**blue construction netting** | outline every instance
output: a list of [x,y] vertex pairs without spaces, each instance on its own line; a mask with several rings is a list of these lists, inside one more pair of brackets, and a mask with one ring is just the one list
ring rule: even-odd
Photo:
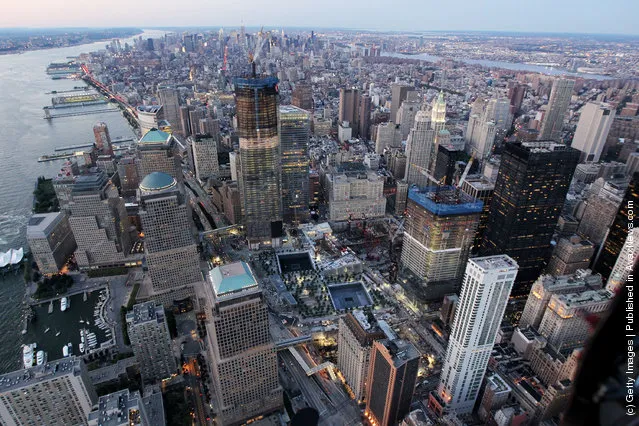
[[[442,187],[413,187],[409,189],[408,198],[434,214],[441,216],[480,213],[483,208],[483,202],[480,200],[475,200],[465,194],[461,193],[458,189],[451,186],[444,186]],[[451,199],[456,199],[455,203],[450,202]],[[436,200],[441,193],[440,200]]]

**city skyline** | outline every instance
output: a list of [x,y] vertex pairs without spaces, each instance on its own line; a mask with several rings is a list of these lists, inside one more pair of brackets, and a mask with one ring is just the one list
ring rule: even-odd
[[[401,24],[386,24],[387,18],[386,4],[381,2],[374,3],[358,1],[345,4],[332,0],[323,6],[324,13],[307,14],[310,3],[280,0],[266,8],[259,8],[259,3],[220,4],[200,5],[197,16],[215,16],[216,23],[184,15],[180,4],[167,2],[163,5],[143,1],[130,3],[119,0],[111,1],[101,0],[94,2],[92,9],[85,9],[81,3],[58,9],[49,7],[50,3],[39,0],[30,0],[23,2],[10,4],[0,20],[0,28],[32,27],[47,28],[54,22],[56,27],[86,27],[87,22],[92,22],[94,10],[101,10],[100,23],[104,26],[124,27],[129,26],[158,27],[158,23],[171,27],[220,26],[228,28],[242,25],[258,28],[262,26],[289,27],[290,22],[295,22],[294,27],[303,27],[323,29],[355,29],[395,31],[506,31],[546,33],[639,35],[632,17],[639,14],[639,4],[626,0],[605,15],[601,14],[597,3],[592,0],[581,2],[572,1],[560,7],[549,0],[544,0],[534,8],[520,8],[517,4],[504,0],[494,0],[490,6],[467,0],[458,8],[466,13],[458,17],[432,0],[426,3],[411,0],[404,4],[402,10],[416,10],[421,12],[408,14],[400,20]],[[165,16],[171,16],[170,22],[161,22]],[[553,15],[545,13],[549,8],[553,8]],[[335,10],[341,10],[341,14],[330,14]],[[577,8],[579,19],[574,19]],[[68,13],[75,8],[76,13]]]

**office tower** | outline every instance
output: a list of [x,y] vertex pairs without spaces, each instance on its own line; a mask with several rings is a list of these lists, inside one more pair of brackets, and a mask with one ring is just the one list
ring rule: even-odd
[[466,163],[467,156],[463,150],[456,147],[449,143],[443,145],[440,141],[438,145],[438,151],[433,176],[436,180],[446,185],[451,185],[455,183],[454,180],[458,180],[463,172],[463,164]]
[[406,170],[406,163],[407,159],[405,153],[401,149],[397,148],[391,148],[386,154],[387,164],[387,168],[396,180],[404,179]]
[[506,307],[518,270],[517,263],[507,255],[472,258],[468,263],[443,367],[437,395],[447,408],[459,414],[470,413],[474,406]]
[[406,167],[406,180],[409,185],[426,186],[432,184],[431,181],[425,174],[432,174],[436,161],[437,147],[435,143],[435,132],[431,127],[431,118],[426,111],[418,111],[415,117],[415,121],[414,126],[411,130],[407,140],[406,151],[407,162]]
[[382,426],[392,426],[397,424],[410,410],[419,364],[420,352],[410,343],[398,340],[383,339],[374,341],[370,358],[369,377],[366,389],[366,406],[364,415],[371,424]]
[[458,305],[459,299],[456,294],[449,294],[444,296],[441,308],[440,307],[439,315],[441,320],[447,327],[451,325]]
[[282,197],[283,219],[287,222],[300,223],[307,222],[309,217],[309,163],[310,115],[306,110],[293,106],[279,106],[280,120],[279,126],[282,172]]
[[597,179],[591,186],[588,197],[582,205],[583,211],[577,232],[580,235],[595,244],[600,245],[605,238],[609,228],[612,224],[614,220],[625,193],[627,182],[625,178],[606,181],[602,178]]
[[350,123],[347,121],[343,121],[345,122],[340,122],[338,125],[338,141],[341,143],[345,143],[352,139],[353,137],[353,130]]
[[593,275],[590,270],[581,270],[571,275],[556,276],[543,274],[533,284],[521,317],[519,323],[519,327],[523,329],[528,326],[538,329],[551,297],[556,294],[578,293],[588,290],[596,290],[602,288],[602,280],[600,275],[596,274]]
[[425,282],[426,298],[439,298],[458,289],[478,224],[483,205],[481,201],[474,200],[451,187],[411,187],[408,192],[407,215],[401,259],[401,265],[409,269]]
[[494,191],[495,185],[494,181],[482,175],[470,175],[462,182],[461,191],[471,197],[471,198],[482,202],[483,206],[473,244],[470,252],[474,254],[479,251],[483,237],[488,225],[488,219],[490,211],[490,207]]
[[502,157],[491,204],[487,227],[479,254],[483,256],[487,255],[506,254],[514,258],[519,266],[517,284],[512,293],[516,295],[525,295],[534,281],[546,265],[552,253],[551,240],[559,218],[579,155],[577,151],[562,144],[549,141],[519,142],[506,144]]
[[629,214],[639,202],[639,173],[635,173],[632,178],[620,207],[607,235],[600,251],[594,265],[594,271],[600,273],[604,279],[608,279],[627,238],[628,232]]
[[32,215],[27,224],[26,236],[31,253],[38,266],[38,270],[43,274],[57,274],[76,249],[76,243],[69,222],[68,217],[65,211],[53,213],[37,214]]
[[542,121],[539,140],[549,140],[560,141],[564,121],[570,102],[575,82],[569,79],[561,78],[554,81],[547,108]]
[[193,109],[193,106],[188,105],[184,105],[179,107],[178,111],[180,126],[184,131],[180,132],[183,136],[187,136],[191,134],[191,128],[190,113]]
[[[479,161],[490,157],[494,143],[497,129],[495,122],[489,121],[478,123],[478,126],[473,134],[469,136],[469,143],[468,145],[470,154]],[[469,120],[469,126],[472,124]]]
[[497,97],[489,99],[485,106],[483,121],[486,122],[494,122],[497,129],[504,130],[509,130],[512,124],[512,115],[510,111],[510,103],[508,98],[502,97]]
[[178,91],[174,88],[163,86],[158,86],[158,96],[160,103],[163,107],[164,119],[168,121],[175,132],[185,136],[185,130],[182,126],[180,118],[180,113],[179,96]]
[[402,138],[400,126],[388,121],[387,123],[382,123],[377,126],[377,129],[375,151],[378,154],[383,154],[385,149],[392,148],[402,149]]
[[612,109],[608,105],[594,102],[589,102],[582,108],[581,113],[573,139],[571,146],[581,152],[580,162],[599,162],[606,143],[607,137],[614,119],[616,111]]
[[253,250],[264,244],[278,246],[282,233],[281,164],[278,130],[278,102],[277,79],[272,77],[254,78],[236,78],[235,89],[240,155],[240,187],[244,216],[244,224],[249,245]]
[[577,293],[561,294],[554,294],[548,304],[539,326],[539,332],[547,341],[551,345],[561,351],[582,347],[591,333],[592,327],[585,317],[586,315],[600,317],[607,311],[612,301],[612,293],[605,289],[589,290]]
[[307,111],[312,112],[314,108],[313,94],[312,85],[306,82],[299,82],[295,87],[292,92],[292,99],[291,101],[292,105]]
[[102,153],[106,155],[112,155],[113,153],[109,131],[106,123],[101,122],[94,125],[93,130],[97,149]]
[[140,367],[141,376],[144,383],[151,383],[168,378],[176,374],[177,366],[175,357],[173,353],[171,339],[163,306],[153,301],[133,305],[133,310],[126,314],[127,329],[133,352]]
[[219,143],[221,139],[220,128],[219,120],[210,117],[206,117],[199,120],[199,130],[196,134],[204,135],[208,135],[212,138]]
[[123,389],[100,397],[98,400],[97,408],[88,415],[88,426],[161,426],[167,424],[164,415],[164,407],[161,393],[151,393],[142,398],[138,391],[131,392],[127,389]]
[[[414,124],[417,112],[420,111],[421,104],[417,98],[417,92],[409,92],[408,98],[402,102],[402,104],[398,109],[396,122],[399,126],[401,133],[401,139],[402,141],[406,139]],[[416,96],[411,96],[412,93]]]
[[358,130],[357,130],[359,138],[366,140],[370,140],[371,112],[371,97],[367,94],[362,94],[360,97],[360,101],[358,111],[359,116],[358,119]]
[[19,370],[0,376],[0,382],[4,384],[0,390],[0,422],[7,426],[38,425],[56,426],[85,425],[87,420],[87,416],[98,399],[97,395],[91,383],[85,363],[81,358],[72,357],[50,362],[25,370]]
[[138,122],[141,136],[146,135],[151,129],[158,129],[161,127],[161,123],[165,120],[163,106],[161,105],[142,105],[136,107]]
[[70,214],[69,221],[77,246],[75,254],[75,260],[81,270],[96,267],[105,267],[124,266],[131,247],[131,241],[129,235],[129,223],[124,201],[118,194],[117,189],[102,171],[94,174],[77,176],[72,188],[67,209]]
[[217,140],[209,135],[201,135],[189,136],[188,140],[193,156],[193,167],[195,171],[195,175],[197,179],[203,182],[210,178],[218,177],[220,170],[218,161]]
[[639,258],[639,229],[633,228],[628,234],[628,235],[610,275],[610,277],[606,285],[606,289],[615,294],[621,290],[625,285],[626,281],[631,273],[635,264]]
[[478,411],[480,419],[485,422],[491,415],[492,410],[501,408],[508,400],[512,391],[512,389],[501,376],[496,373],[486,378],[486,384]]
[[139,159],[138,166],[139,168],[138,173],[141,178],[153,172],[162,172],[168,174],[174,178],[179,182],[182,182],[183,178],[181,162],[177,140],[170,134],[156,129],[152,129],[143,136],[139,141],[137,146]]
[[518,82],[512,81],[508,83],[508,97],[510,102],[511,110],[511,114],[516,114],[520,112],[522,103],[526,93],[527,86]]
[[145,239],[144,244],[146,260],[153,289],[156,292],[179,288],[202,280],[199,264],[199,258],[196,245],[191,232],[190,214],[183,191],[177,184],[174,178],[164,173],[154,172],[144,177],[140,185],[138,194],[139,214]]
[[326,187],[328,194],[329,211],[328,218],[333,221],[354,220],[381,217],[385,216],[386,200],[383,193],[384,178],[375,172],[366,169],[354,171],[348,171],[348,162],[346,166],[336,166],[332,172],[326,175]]
[[338,123],[348,122],[353,132],[353,137],[358,137],[359,123],[359,116],[360,94],[359,90],[354,88],[346,89],[340,89],[340,94],[338,118]]
[[396,183],[396,189],[395,200],[394,211],[396,215],[404,215],[406,210],[407,203],[408,197],[408,184],[403,180],[397,180]]
[[368,316],[360,310],[356,310],[339,319],[338,343],[338,351],[337,366],[342,373],[345,379],[355,396],[355,400],[359,403],[363,402],[365,398],[372,344],[376,340],[382,339],[386,336],[379,327],[375,318],[370,315]]
[[431,108],[431,124],[435,134],[439,134],[440,131],[445,129],[446,119],[446,103],[444,97],[443,91],[440,91],[438,97],[434,99]]
[[568,238],[561,238],[555,247],[551,258],[545,272],[556,276],[573,274],[579,269],[587,269],[594,254],[595,248],[591,242],[582,238],[577,235],[574,235]]
[[120,158],[117,165],[117,169],[120,182],[120,189],[122,197],[135,197],[139,186],[140,179],[138,173],[138,158],[133,155],[125,155]]
[[414,92],[416,88],[403,84],[391,84],[391,102],[390,121],[398,124],[396,120],[398,110],[402,103],[407,97],[409,92]]
[[239,424],[256,416],[273,412],[282,406],[282,390],[278,381],[278,370],[276,350],[270,336],[268,312],[260,289],[249,266],[242,261],[214,268],[209,275],[211,286],[206,288],[213,293],[208,296],[213,303],[211,312],[212,316],[207,324],[208,332],[208,348],[212,379],[214,386],[214,399],[218,415],[217,422],[223,426]]

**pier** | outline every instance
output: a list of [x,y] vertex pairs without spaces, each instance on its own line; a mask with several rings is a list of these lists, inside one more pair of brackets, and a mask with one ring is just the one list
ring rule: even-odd
[[45,114],[44,119],[50,120],[54,118],[60,118],[78,116],[88,115],[102,113],[107,113],[120,112],[120,110],[116,108],[108,108],[95,110],[64,113],[61,113],[52,115],[48,107],[44,107]]

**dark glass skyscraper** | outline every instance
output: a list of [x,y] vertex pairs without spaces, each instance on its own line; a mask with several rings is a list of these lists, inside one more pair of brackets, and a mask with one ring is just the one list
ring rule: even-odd
[[282,191],[283,217],[285,221],[298,223],[307,221],[309,214],[309,160],[308,151],[310,135],[310,113],[295,106],[280,106],[280,136],[282,171]]
[[239,179],[245,227],[249,244],[252,249],[257,249],[260,245],[269,244],[278,245],[282,232],[281,170],[278,128],[278,79],[274,77],[235,78],[235,89],[240,155],[240,168]]
[[545,267],[552,254],[551,239],[564,203],[573,174],[579,159],[579,152],[563,144],[550,141],[508,143],[505,147],[490,208],[487,227],[479,254],[483,256],[506,254],[516,260],[519,266],[519,271],[512,295],[525,295],[534,281]]
[[[611,226],[600,253],[594,265],[594,271],[600,273],[604,279],[608,279],[629,233],[629,223],[633,222],[629,216],[629,211],[631,212],[639,203],[639,173],[634,173],[624,198],[620,206],[617,214]],[[630,216],[634,216],[634,214],[630,212]]]

